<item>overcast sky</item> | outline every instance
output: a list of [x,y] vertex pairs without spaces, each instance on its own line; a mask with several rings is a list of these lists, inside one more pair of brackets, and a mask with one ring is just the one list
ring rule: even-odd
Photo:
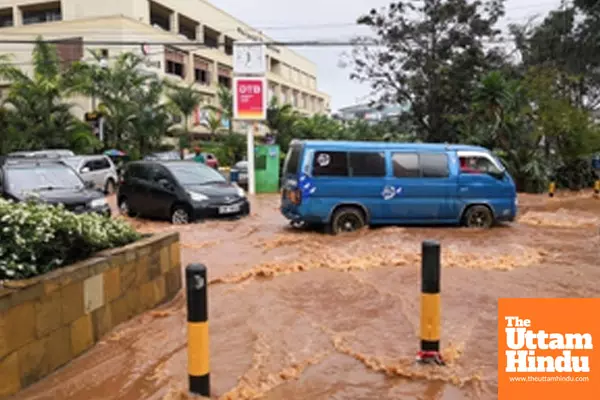
[[[370,9],[388,5],[390,0],[224,0],[207,0],[215,5],[263,32],[274,39],[283,41],[323,39],[340,40],[349,39],[358,34],[369,33],[364,27],[354,26],[357,17],[369,11]],[[350,70],[340,68],[340,55],[349,49],[328,47],[320,48],[310,48],[301,47],[294,49],[316,63],[318,69],[317,82],[319,89],[331,95],[331,106],[333,111],[345,106],[352,105],[365,100],[369,94],[369,87],[365,84],[360,84],[350,81],[348,77]],[[558,7],[561,0],[506,0],[506,18],[502,25],[505,26],[509,23],[522,23],[535,14],[542,16],[550,10]]]

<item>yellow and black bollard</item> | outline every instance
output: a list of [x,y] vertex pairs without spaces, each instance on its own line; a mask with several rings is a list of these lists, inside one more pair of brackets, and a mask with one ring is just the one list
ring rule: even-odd
[[556,188],[556,183],[553,181],[551,181],[549,185],[549,189],[548,193],[549,197],[554,197]]
[[417,361],[427,363],[435,363],[439,365],[445,365],[440,353],[441,319],[440,282],[441,274],[440,244],[436,241],[424,241],[422,244],[422,275],[421,298],[420,349],[417,355]]
[[189,389],[191,393],[207,397],[210,397],[210,377],[209,354],[208,306],[207,301],[207,274],[206,267],[201,264],[191,264],[186,267],[186,279],[188,322],[188,363]]
[[594,184],[594,193],[595,197],[600,197],[600,179],[598,180],[596,180]]

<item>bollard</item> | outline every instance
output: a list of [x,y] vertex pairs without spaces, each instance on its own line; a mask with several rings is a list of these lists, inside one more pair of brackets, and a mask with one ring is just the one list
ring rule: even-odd
[[548,193],[549,197],[554,197],[556,186],[555,182],[550,182],[549,187],[549,191]]
[[594,184],[594,194],[596,197],[600,197],[600,179],[598,180],[596,180]]
[[441,270],[440,259],[440,244],[436,241],[424,241],[422,244],[422,274],[421,297],[420,346],[420,350],[417,355],[417,361],[424,363],[434,363],[440,365],[445,365],[439,350],[440,337],[441,335],[441,316],[440,283]]
[[188,365],[189,389],[191,393],[207,397],[210,396],[209,340],[208,323],[207,284],[207,274],[206,267],[201,264],[191,264],[186,267],[187,313],[188,311]]

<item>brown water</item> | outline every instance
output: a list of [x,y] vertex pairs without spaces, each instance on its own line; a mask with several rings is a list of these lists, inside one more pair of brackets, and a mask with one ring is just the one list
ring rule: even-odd
[[[156,222],[134,222],[145,232],[178,229],[181,233],[183,263],[204,262],[209,268],[212,397],[216,399],[401,399],[444,400],[497,398],[496,299],[502,297],[599,297],[600,202],[587,193],[554,198],[526,195],[521,197],[522,216],[517,223],[485,231],[456,228],[378,228],[336,238],[313,232],[291,230],[278,211],[278,196],[259,196],[253,200],[253,215],[238,221],[214,221],[182,227]],[[187,399],[187,369],[185,300],[182,293],[176,299],[117,328],[91,350],[52,375],[14,397],[20,399]],[[442,290],[442,345],[447,367],[415,366],[414,358],[418,349],[420,242],[425,239],[440,239],[443,253]]]

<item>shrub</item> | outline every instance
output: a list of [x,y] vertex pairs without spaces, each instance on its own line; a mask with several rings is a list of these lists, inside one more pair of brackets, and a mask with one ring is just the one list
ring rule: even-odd
[[107,218],[96,214],[74,214],[61,207],[31,202],[14,203],[10,201],[0,199],[0,279],[24,279],[36,276],[86,258],[94,253],[105,249],[123,246],[139,239],[140,235],[128,224],[123,220]]

